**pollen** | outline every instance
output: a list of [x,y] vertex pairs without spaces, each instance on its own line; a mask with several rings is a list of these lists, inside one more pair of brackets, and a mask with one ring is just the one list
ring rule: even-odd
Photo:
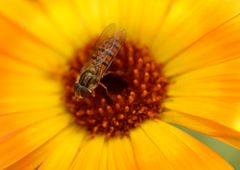
[[89,60],[93,46],[93,42],[92,41],[84,47],[77,50],[75,55],[69,62],[69,67],[64,74],[62,80],[63,81],[64,93],[63,97],[66,108],[75,118],[77,124],[88,131],[91,135],[102,134],[106,135],[108,137],[129,135],[130,130],[140,126],[145,121],[149,119],[159,119],[163,108],[162,103],[166,96],[166,89],[168,82],[162,72],[162,65],[155,61],[148,47],[139,46],[132,42],[126,42],[123,46],[110,67],[107,74],[103,77],[101,81],[108,89],[108,95],[103,87],[99,85],[95,90],[95,95],[80,99],[75,96],[73,87],[77,77],[79,75],[82,68]]

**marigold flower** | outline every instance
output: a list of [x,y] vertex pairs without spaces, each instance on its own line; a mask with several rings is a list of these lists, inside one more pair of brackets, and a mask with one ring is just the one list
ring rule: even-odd
[[[225,170],[233,168],[216,153],[203,144],[171,124],[177,124],[211,136],[240,149],[240,68],[240,14],[240,0],[215,0],[203,1],[183,0],[143,1],[91,0],[87,1],[77,0],[22,0],[1,0],[0,5],[0,85],[0,169],[82,169],[111,169],[139,169],[143,170],[156,169],[220,169]],[[91,54],[94,42],[105,27],[113,22],[127,31],[127,39],[111,66],[109,71],[117,74],[105,76],[102,80],[108,89],[113,102],[109,101],[103,89],[99,86],[95,91],[96,95],[79,100],[74,95],[73,86],[79,73]]]

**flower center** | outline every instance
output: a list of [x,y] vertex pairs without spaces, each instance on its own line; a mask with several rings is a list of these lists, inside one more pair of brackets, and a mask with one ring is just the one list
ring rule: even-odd
[[103,87],[99,85],[95,90],[95,95],[80,99],[74,95],[74,86],[77,76],[79,76],[81,69],[90,58],[92,49],[94,43],[91,42],[83,48],[77,50],[76,54],[69,63],[69,69],[64,73],[63,80],[65,90],[64,99],[67,110],[76,117],[76,122],[81,126],[87,129],[93,135],[101,133],[109,136],[124,135],[128,135],[130,130],[139,126],[143,122],[148,119],[158,118],[163,108],[161,104],[166,94],[166,89],[167,81],[161,71],[161,65],[154,61],[147,47],[139,47],[135,44],[131,42],[125,42],[125,43],[111,65],[106,75],[102,78],[101,83],[107,87],[107,94]]

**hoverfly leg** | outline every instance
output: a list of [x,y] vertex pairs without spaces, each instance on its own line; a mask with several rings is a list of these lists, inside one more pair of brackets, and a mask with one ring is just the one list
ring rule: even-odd
[[99,85],[103,87],[105,90],[107,95],[109,96],[107,88],[103,83],[99,82]]
[[111,71],[107,71],[107,72],[103,74],[103,78],[104,77],[110,74],[115,74],[115,72]]
[[106,94],[108,103],[111,103],[112,105],[113,101],[108,92],[108,89],[107,88],[103,83],[99,82],[99,85],[105,89]]

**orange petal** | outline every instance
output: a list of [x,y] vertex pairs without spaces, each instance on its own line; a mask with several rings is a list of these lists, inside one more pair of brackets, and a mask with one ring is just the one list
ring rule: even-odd
[[107,145],[107,168],[105,169],[118,170],[118,167],[120,169],[116,164],[115,159],[114,155],[113,157],[112,149],[109,148],[109,145],[110,143],[105,144]]
[[[86,33],[86,29],[84,28],[82,19],[78,17],[78,14],[73,2],[66,0],[50,0],[52,1],[44,0],[41,0],[37,1],[38,4],[41,8],[47,15],[49,19],[50,20],[55,24],[58,29],[67,40],[69,40],[69,44],[74,44],[72,45],[76,48],[83,45],[89,37]],[[87,17],[87,14],[85,14],[85,17]]]
[[[34,82],[28,83],[33,85],[32,87],[28,89],[27,87],[28,85],[26,81],[25,83],[21,84],[23,85],[27,84],[24,89],[20,84],[19,87],[15,86],[16,84],[10,84],[13,85],[8,87],[4,86],[2,90],[0,90],[2,94],[0,94],[0,101],[1,113],[10,113],[22,111],[35,109],[35,110],[39,108],[46,108],[55,106],[59,106],[60,108],[64,108],[63,107],[59,105],[63,103],[62,102],[60,98],[60,94],[52,92],[52,93],[47,91],[43,87],[49,84],[48,83],[44,83],[42,82],[35,86]],[[34,88],[34,86],[37,87],[35,88],[40,87],[41,83],[43,85],[41,88],[37,89]],[[18,91],[17,88],[21,88]]]
[[77,169],[75,170],[82,169],[80,170],[94,169],[98,169],[98,165],[99,165],[103,147],[104,143],[104,137],[102,136],[97,136],[92,139],[88,140],[85,140],[83,144],[79,150],[79,152],[76,156],[71,167],[71,169]]
[[239,151],[240,147],[240,139],[238,136],[237,138],[233,137],[216,137],[217,139],[228,144],[232,145],[232,146],[237,148]]
[[56,67],[65,63],[66,61],[66,56],[61,55],[50,49],[42,45],[37,41],[30,36],[25,35],[22,31],[8,22],[4,20],[0,17],[0,53],[4,55],[6,55],[29,64],[36,67],[37,68],[48,71],[52,71],[53,67]]
[[42,169],[69,169],[75,157],[79,151],[81,143],[85,135],[85,132],[81,130],[80,129],[78,125],[74,124],[74,126],[70,128],[67,129],[67,131],[66,135],[62,136],[60,140],[56,144],[56,146],[52,148],[53,151],[49,155],[45,157],[43,162],[41,166]]
[[[148,0],[147,3],[143,3],[143,8],[140,15],[141,15],[138,19],[134,18],[131,19],[134,21],[130,21],[135,24],[135,34],[137,34],[137,39],[139,39],[142,44],[147,45],[151,48],[154,40],[156,39],[156,35],[158,35],[161,30],[162,24],[164,24],[165,20],[168,19],[167,16],[174,6],[174,0],[164,0],[158,1],[152,0]],[[139,13],[139,10],[137,10],[137,13]]]
[[[119,3],[120,10],[119,11],[119,21],[121,26],[127,30],[127,38],[128,38],[133,41],[138,41],[140,32],[140,29],[139,29],[141,25],[140,25],[142,21],[141,21],[143,14],[144,8],[146,4],[144,1],[134,0],[132,0],[130,4],[128,0],[120,0]],[[131,14],[128,12],[131,11]]]
[[[151,145],[155,146],[155,148],[165,156],[165,160],[164,164],[170,164],[172,169],[184,169],[182,170],[190,169],[188,170],[195,169],[200,169],[198,170],[207,169],[217,169],[222,170],[233,169],[227,162],[214,152],[207,147],[196,140],[192,137],[178,129],[161,121],[158,120],[154,121],[149,121],[143,124],[141,131],[143,137],[141,138],[146,138],[150,141]],[[141,154],[146,155],[145,159],[149,160],[147,153],[153,152],[152,151],[149,146],[142,143],[142,147],[146,148],[146,153]],[[155,160],[156,162],[152,164],[156,167],[161,163],[160,159],[159,161]],[[153,159],[155,158],[150,157]]]
[[[99,9],[98,7],[100,19],[99,23],[100,21],[102,26],[104,27],[102,29],[108,25],[112,23],[116,23],[119,27],[120,25],[120,18],[122,13],[120,3],[121,5],[121,1],[103,0],[99,2],[96,1],[95,3],[98,3]],[[82,3],[84,3],[83,1]],[[96,22],[95,20],[94,22]]]
[[187,113],[181,113],[173,111],[167,111],[162,113],[161,114],[161,118],[163,121],[171,123],[180,125],[207,135],[218,139],[235,147],[240,148],[240,132],[237,131],[217,123],[217,122],[203,118],[201,118],[195,115],[185,114]]
[[204,67],[218,64],[227,61],[239,58],[240,48],[240,42],[239,44],[240,36],[240,22],[239,24],[240,18],[240,14],[238,16],[227,22],[217,29],[211,32],[200,39],[187,49],[183,50],[181,53],[177,54],[175,58],[172,58],[169,62],[165,64],[164,69],[167,76],[175,76],[181,74]]
[[72,117],[70,115],[66,114],[61,114],[63,115],[54,116],[45,120],[31,125],[22,129],[20,129],[12,133],[7,136],[0,138],[0,169],[3,169],[21,159],[36,149],[51,138],[53,137],[62,130],[72,121]]
[[[163,170],[173,169],[172,165],[171,164],[168,160],[166,156],[162,153],[161,149],[157,149],[159,148],[153,142],[140,127],[131,131],[130,136],[133,149],[133,154],[134,152],[135,157],[138,167],[140,170],[159,169],[165,169]],[[166,136],[162,136],[162,140],[164,140],[169,137],[167,134]],[[158,129],[161,131],[161,128]]]
[[[35,1],[24,1],[13,0],[9,1],[0,1],[0,18],[3,18],[9,22],[7,23],[11,23],[11,27],[17,28],[19,33],[30,36],[31,38],[45,46],[50,48],[55,51],[63,54],[68,55],[72,53],[72,48],[73,48],[69,42],[65,40],[63,36],[59,32],[58,27],[54,26],[42,9]],[[10,33],[10,31],[1,26],[2,33]],[[7,34],[8,38],[14,37]]]
[[180,76],[174,77],[176,78],[171,79],[168,87],[168,96],[179,96],[183,97],[190,96],[209,97],[214,98],[217,100],[232,102],[238,102],[240,99],[240,92],[239,94],[240,89],[238,85],[240,81],[240,59],[235,59],[237,60],[233,60],[212,66],[206,67],[193,71],[187,73]]
[[[224,0],[209,0],[207,3],[204,1],[180,0],[174,0],[171,9],[159,30],[153,45],[152,50],[158,61],[164,62],[176,56],[181,51],[187,48],[200,39],[208,33],[220,26],[224,22],[239,14],[240,4],[238,0],[234,0],[227,2]],[[212,39],[207,42],[207,46],[203,46],[208,48],[209,42],[214,44],[219,43]],[[200,52],[205,48],[198,50]]]
[[[1,86],[0,93],[0,99],[1,113],[7,113],[32,109],[41,108],[52,106],[55,106],[61,103],[60,97],[60,93],[62,90],[61,84],[53,79],[49,78],[49,75],[45,75],[44,73],[38,73],[41,75],[35,75],[34,71],[32,76],[29,72],[29,74],[20,73],[16,73],[16,71],[8,71],[4,72],[0,72],[1,77],[0,82]],[[0,68],[1,70],[1,65]]]
[[11,57],[6,55],[0,54],[0,59],[1,61],[0,66],[0,70],[1,74],[13,73],[19,76],[22,75],[42,76],[43,76],[45,72],[40,68],[35,65],[33,65],[27,62],[25,62],[16,58]]
[[108,141],[107,145],[108,147],[108,168],[112,170],[113,169],[120,169],[131,170],[135,170],[139,169],[135,159],[134,151],[133,150],[130,139],[126,137],[117,137]]
[[41,108],[30,110],[25,109],[27,110],[17,112],[9,113],[0,113],[0,126],[1,124],[0,133],[0,138],[7,135],[12,133],[23,128],[39,122],[44,121],[48,118],[50,118],[59,114],[63,112],[64,110],[62,107],[58,106],[53,106],[51,107]]
[[170,98],[164,102],[164,106],[168,109],[170,110],[188,114],[194,116],[195,116],[212,121],[216,123],[234,130],[240,132],[240,118],[239,113],[240,105],[236,103],[229,103],[221,101],[216,100],[216,99],[196,97],[172,97]]
[[105,170],[108,169],[108,160],[109,162],[108,155],[108,146],[106,142],[103,146],[102,153],[100,157],[99,168],[97,169],[101,170]]
[[[18,93],[33,94],[35,93],[35,95],[39,94],[40,92],[43,93],[39,95],[54,94],[56,94],[62,90],[61,85],[60,83],[53,79],[49,79],[46,77],[37,76],[29,75],[19,75],[14,73],[8,72],[1,72],[0,74],[1,76],[0,83],[2,86],[0,90],[2,96],[6,94],[6,97],[10,95],[15,95],[15,97]],[[24,99],[24,96],[20,96],[23,97]]]
[[[99,34],[102,30],[103,27],[104,29],[104,25],[100,22],[102,22],[101,13],[99,6],[100,5],[100,1],[96,0],[81,1],[77,0],[73,0],[74,5],[77,11],[79,16],[83,19],[83,26],[87,28],[86,31],[86,33],[90,33],[92,37],[93,34],[94,36]],[[110,24],[109,22],[108,24]]]
[[[49,140],[34,151],[23,158],[17,162],[5,169],[8,170],[14,170],[18,169],[31,170],[35,169],[38,167],[45,169],[46,165],[50,167],[54,166],[53,170],[54,169],[56,169],[57,165],[63,167],[58,169],[69,169],[64,167],[69,167],[69,162],[72,161],[73,157],[77,151],[78,147],[80,144],[83,136],[83,132],[81,132],[77,126],[78,130],[76,130],[76,128],[75,124],[66,128],[60,133]],[[60,158],[59,158],[57,154],[63,152],[67,153],[63,157],[62,154]],[[63,159],[65,160],[63,161],[59,161],[59,159]],[[55,161],[58,161],[56,166]],[[68,148],[66,150],[66,146],[67,144]],[[55,158],[57,159],[53,159],[53,157]]]

